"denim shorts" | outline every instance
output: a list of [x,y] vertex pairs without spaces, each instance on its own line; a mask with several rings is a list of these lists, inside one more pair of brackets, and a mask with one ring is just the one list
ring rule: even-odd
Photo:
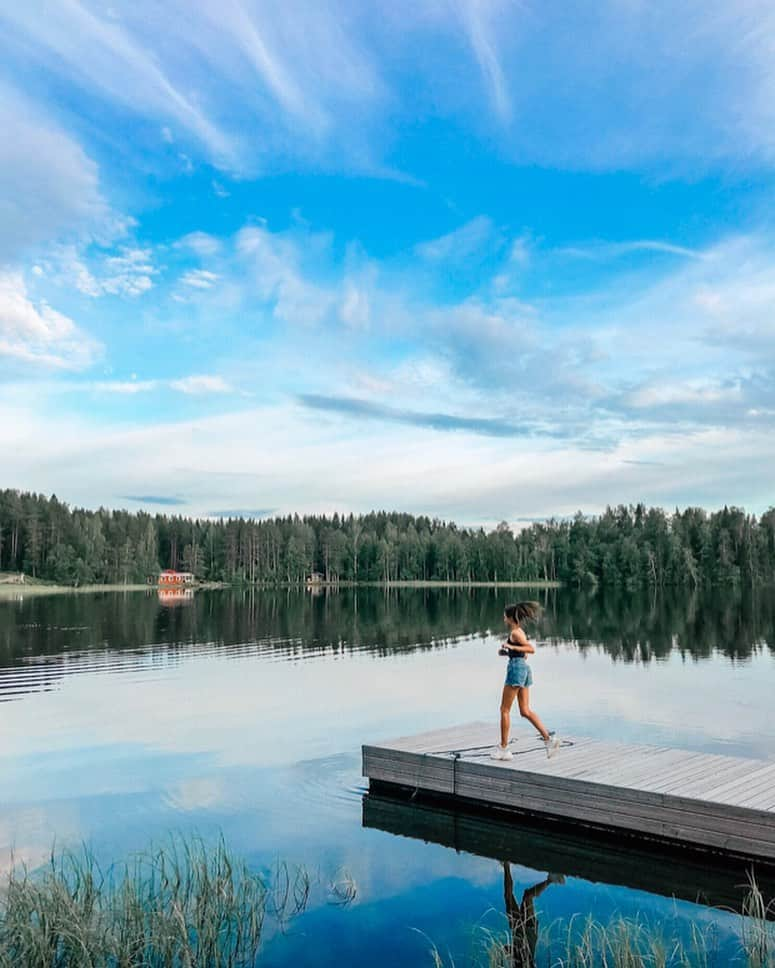
[[522,658],[509,658],[508,663],[505,684],[511,687],[527,687],[531,686],[533,682],[532,671],[526,659]]

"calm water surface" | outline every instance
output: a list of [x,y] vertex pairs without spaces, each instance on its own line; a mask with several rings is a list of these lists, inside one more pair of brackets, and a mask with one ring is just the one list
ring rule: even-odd
[[[280,859],[312,869],[316,885],[306,912],[267,940],[262,964],[429,963],[427,937],[465,964],[475,923],[503,928],[504,861],[510,861],[516,896],[551,873],[565,876],[545,889],[536,903],[542,924],[577,911],[605,918],[614,913],[717,925],[722,963],[732,963],[734,918],[691,901],[699,895],[714,904],[736,904],[743,871],[725,874],[668,857],[660,859],[526,826],[471,818],[369,796],[360,774],[360,743],[475,719],[492,718],[494,739],[504,664],[495,652],[502,635],[503,590],[363,590],[314,595],[304,592],[200,592],[190,601],[161,603],[155,593],[75,595],[0,600],[0,870],[7,870],[12,855],[35,866],[53,846],[89,842],[103,859],[121,857],[175,830],[213,837],[222,830],[230,846],[259,869],[270,869]],[[690,598],[590,595],[561,591],[539,592],[547,611],[536,632],[533,705],[549,725],[563,733],[775,759],[775,603],[771,592]]]

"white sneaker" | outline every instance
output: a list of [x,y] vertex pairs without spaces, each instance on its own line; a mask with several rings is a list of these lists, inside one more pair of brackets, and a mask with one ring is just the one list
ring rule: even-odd
[[497,746],[490,754],[492,759],[506,761],[512,760],[513,756],[512,752],[507,748]]
[[559,748],[560,746],[560,740],[556,733],[553,731],[549,733],[547,738],[543,740],[546,750],[548,758],[552,758]]

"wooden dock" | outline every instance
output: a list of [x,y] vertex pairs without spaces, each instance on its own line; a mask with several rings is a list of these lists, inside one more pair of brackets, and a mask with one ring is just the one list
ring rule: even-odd
[[363,773],[374,786],[397,787],[442,797],[453,801],[538,816],[635,836],[694,847],[775,864],[775,762],[707,754],[664,747],[618,744],[583,738],[569,738],[550,760],[541,742],[528,734],[511,743],[512,761],[494,761],[489,756],[496,730],[492,723],[475,723],[363,746]]

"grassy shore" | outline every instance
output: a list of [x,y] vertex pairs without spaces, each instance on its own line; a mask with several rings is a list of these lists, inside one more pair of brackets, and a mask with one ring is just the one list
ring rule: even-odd
[[[23,582],[18,581],[18,576],[11,576],[7,575],[0,575],[0,599],[17,599],[21,597],[27,597],[47,595],[78,594],[85,594],[103,592],[123,592],[154,591],[160,586],[146,583],[137,583],[87,584],[79,586],[66,585],[49,582],[27,577]],[[195,589],[213,589],[229,587],[226,583],[218,582],[202,582],[192,586],[186,586]]]
[[25,582],[20,584],[12,584],[8,583],[0,584],[0,599],[16,599],[20,597],[27,597],[48,595],[79,594],[99,592],[132,591],[140,591],[149,588],[144,584],[138,584],[86,585],[78,587],[44,583]]
[[[196,838],[172,837],[166,846],[137,853],[129,860],[103,869],[89,851],[53,853],[49,863],[32,873],[15,867],[0,882],[0,968],[43,966],[50,968],[205,968],[247,968],[261,962],[261,942],[269,923],[282,927],[314,904],[318,887],[323,887],[325,902],[346,907],[357,897],[353,880],[341,871],[331,881],[311,877],[303,867],[291,868],[279,861],[274,870],[260,875],[229,851],[222,840],[209,845]],[[771,968],[775,963],[775,935],[772,914],[753,880],[736,929],[724,928],[725,953],[718,948],[719,935],[708,917],[689,924],[668,918],[655,925],[639,918],[617,918],[604,922],[580,915],[560,919],[538,932],[534,922],[513,923],[501,932],[474,928],[470,956],[456,968],[509,968],[516,964],[563,968],[709,968],[728,964],[732,942],[734,964],[751,968]],[[456,964],[429,943],[428,967],[451,968]],[[413,932],[411,925],[395,925],[394,931]]]
[[[228,588],[245,589],[257,588],[263,590],[282,588],[336,589],[365,587],[391,589],[422,589],[517,588],[544,589],[561,587],[559,582],[464,582],[433,580],[408,580],[385,582],[323,582],[310,584],[304,583],[259,583],[255,584],[216,582],[202,582],[189,587],[196,591]],[[90,584],[79,586],[64,585],[27,578],[24,583],[0,577],[0,600],[46,595],[83,594],[103,592],[132,592],[155,590],[160,586],[145,584]]]
[[275,883],[255,874],[220,842],[209,847],[197,839],[172,839],[168,846],[138,854],[131,860],[103,870],[89,851],[53,855],[48,865],[30,875],[25,869],[12,871],[0,889],[0,968],[43,966],[47,968],[163,968],[206,965],[221,968],[246,968],[255,962],[267,916],[279,922],[301,912],[306,904],[310,882],[304,871],[281,867]]
[[394,588],[543,588],[559,588],[562,583],[553,581],[493,581],[489,582],[481,581],[472,581],[468,582],[436,580],[398,580],[387,582],[367,582],[355,583],[359,585]]

